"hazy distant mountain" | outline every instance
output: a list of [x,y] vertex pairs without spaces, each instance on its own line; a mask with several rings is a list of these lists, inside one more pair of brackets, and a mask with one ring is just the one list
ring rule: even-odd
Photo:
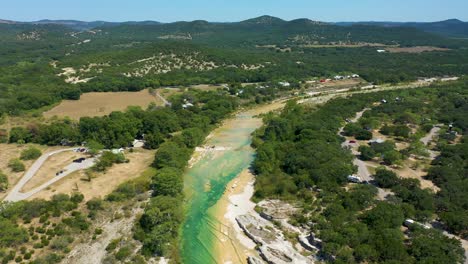
[[107,27],[116,26],[124,24],[135,25],[154,25],[161,24],[160,22],[152,21],[137,21],[117,22],[97,21],[85,22],[87,21],[69,20],[50,20],[46,19],[37,21],[29,22],[22,22],[6,20],[0,20],[0,24],[22,24],[45,25],[63,25],[75,30],[88,30],[93,28],[102,27]]
[[107,22],[103,21],[96,21],[88,22],[73,20],[42,20],[38,21],[30,22],[33,24],[54,24],[66,26],[77,30],[85,30],[98,27],[108,26],[119,25],[120,23]]
[[268,25],[280,25],[286,23],[286,21],[276,17],[266,15],[246,20],[240,22],[240,23],[245,24],[257,24]]
[[360,22],[341,22],[335,23],[336,25],[347,26],[359,24],[366,25],[370,25],[386,27],[411,27],[428,32],[451,37],[468,37],[468,22],[464,22],[457,19],[450,19],[442,21],[434,22],[376,22],[372,21]]
[[0,24],[15,24],[16,22],[15,21],[5,20],[0,19]]
[[[443,47],[453,46],[454,41],[449,41],[443,36],[468,36],[468,23],[457,20],[451,20],[429,23],[361,22],[325,23],[304,18],[288,21],[272,16],[262,16],[238,22],[210,22],[203,20],[163,23],[152,21],[139,21],[117,22],[96,21],[88,22],[73,20],[43,20],[32,22],[19,22],[0,20],[0,26],[4,29],[0,36],[20,39],[27,38],[36,27],[41,27],[41,34],[43,38],[49,34],[59,34],[65,31],[84,31],[95,28],[101,30],[96,35],[80,34],[84,38],[104,39],[109,38],[126,40],[130,38],[136,41],[173,40],[189,41],[219,46],[263,46],[270,47],[274,45],[278,46],[331,45],[340,45],[354,43],[363,43],[393,45],[397,44],[405,46],[428,45]],[[78,36],[69,32],[68,36]]]
[[300,26],[332,24],[342,26],[361,25],[365,25],[385,27],[412,27],[423,31],[451,37],[468,37],[468,22],[464,22],[457,19],[452,19],[436,22],[384,22],[372,21],[325,23],[304,18],[288,21],[272,16],[265,15],[259,17],[233,23],[214,23],[202,20],[187,22],[184,21],[171,23],[162,23],[154,21],[137,21],[119,22],[93,21],[89,22],[74,20],[43,20],[31,22],[19,22],[7,20],[0,20],[0,24],[53,24],[66,26],[75,30],[86,30],[98,27],[111,27],[123,25],[141,25],[145,26],[164,25],[169,25],[168,28],[181,27],[190,28],[209,28],[213,25],[221,25],[236,24],[245,26],[268,27],[276,27],[288,25],[291,26]]

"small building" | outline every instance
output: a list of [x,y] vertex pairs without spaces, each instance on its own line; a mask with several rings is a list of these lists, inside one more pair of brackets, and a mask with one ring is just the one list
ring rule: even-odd
[[380,53],[386,53],[387,51],[383,49],[378,49],[377,52]]
[[288,82],[279,82],[278,84],[284,87],[289,87],[292,85]]

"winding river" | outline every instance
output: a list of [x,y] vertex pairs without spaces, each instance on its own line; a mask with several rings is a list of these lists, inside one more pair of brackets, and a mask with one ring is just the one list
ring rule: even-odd
[[213,131],[207,139],[205,145],[197,150],[193,157],[195,161],[185,174],[185,187],[187,212],[186,221],[182,228],[181,253],[184,263],[200,263],[204,264],[219,263],[219,254],[216,249],[216,244],[224,236],[221,232],[222,223],[216,219],[211,210],[220,200],[229,182],[249,167],[254,159],[255,152],[250,146],[252,138],[251,134],[262,125],[262,120],[256,116],[282,107],[283,103],[278,102],[267,106],[263,106],[240,112],[232,118],[227,120],[218,128]]

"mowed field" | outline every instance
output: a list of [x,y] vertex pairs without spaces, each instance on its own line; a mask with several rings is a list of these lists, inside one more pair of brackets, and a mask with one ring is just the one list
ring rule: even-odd
[[90,117],[107,115],[114,111],[120,111],[124,110],[129,106],[140,106],[143,108],[147,107],[150,103],[154,103],[157,105],[164,105],[161,99],[153,95],[147,89],[137,92],[94,92],[82,94],[80,100],[64,100],[59,105],[44,113],[45,118],[50,118],[55,116],[60,117],[68,117],[77,120],[82,117],[88,116]]

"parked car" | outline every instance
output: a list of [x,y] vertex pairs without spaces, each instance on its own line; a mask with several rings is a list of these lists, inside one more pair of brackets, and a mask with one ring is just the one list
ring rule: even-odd
[[79,158],[72,161],[75,163],[81,163],[85,160],[87,159],[85,158]]

